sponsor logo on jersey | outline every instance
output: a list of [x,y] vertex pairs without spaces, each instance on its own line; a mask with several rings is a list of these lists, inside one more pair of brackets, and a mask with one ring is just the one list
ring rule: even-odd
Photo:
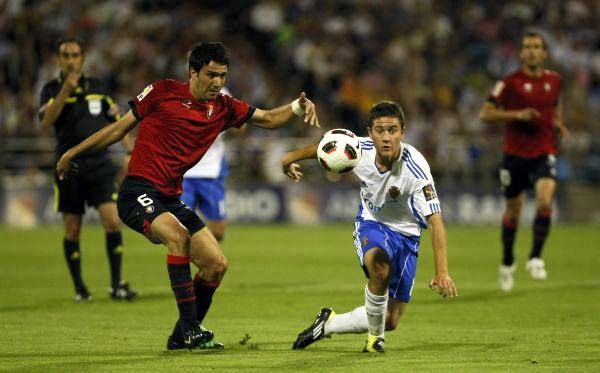
[[207,118],[210,118],[212,115],[214,109],[213,105],[208,105],[207,114]]
[[549,82],[545,82],[544,85],[544,89],[547,93],[548,92],[551,90],[551,86]]
[[192,102],[190,101],[192,100],[183,100],[182,102],[181,100],[181,105],[187,108],[187,109],[191,109]]
[[429,201],[434,199],[438,197],[437,196],[435,190],[432,185],[426,185],[422,190],[426,201]]
[[150,85],[146,86],[142,92],[137,96],[138,101],[142,101],[147,95],[149,93],[153,90],[153,87],[151,83]]
[[532,88],[533,88],[531,83],[525,83],[523,86],[524,91],[527,92],[532,92]]

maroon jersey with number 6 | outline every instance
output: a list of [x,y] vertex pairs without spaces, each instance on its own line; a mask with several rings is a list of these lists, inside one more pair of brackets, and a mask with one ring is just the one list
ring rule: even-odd
[[504,153],[525,158],[533,158],[548,154],[557,154],[556,131],[553,119],[559,99],[561,87],[561,76],[556,72],[544,70],[540,77],[533,77],[525,74],[523,70],[519,69],[496,83],[488,99],[497,106],[506,110],[518,110],[526,108],[534,108],[541,114],[539,118],[534,119],[530,122],[514,121],[506,124],[504,142]]
[[226,95],[220,94],[210,101],[196,101],[189,91],[189,82],[181,82],[168,79],[156,82],[146,87],[130,104],[133,113],[140,123],[128,170],[128,176],[139,177],[151,182],[160,192],[167,196],[181,195],[183,174],[200,160],[221,132],[229,128],[242,126],[253,114],[255,109],[245,102]]

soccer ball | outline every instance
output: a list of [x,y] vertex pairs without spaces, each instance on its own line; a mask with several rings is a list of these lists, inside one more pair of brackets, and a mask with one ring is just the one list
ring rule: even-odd
[[350,171],[359,163],[362,154],[358,137],[350,131],[345,129],[334,129],[325,133],[318,145],[317,150],[317,156],[320,163],[325,170],[335,173],[344,173]]

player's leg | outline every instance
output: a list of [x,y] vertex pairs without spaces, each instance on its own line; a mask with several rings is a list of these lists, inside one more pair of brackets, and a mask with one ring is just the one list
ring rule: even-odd
[[86,198],[89,205],[95,206],[98,211],[105,233],[105,246],[111,274],[109,290],[109,294],[112,299],[124,299],[131,300],[137,296],[137,292],[131,289],[128,283],[122,281],[121,276],[122,258],[123,252],[122,248],[123,242],[118,214],[116,201],[118,192],[116,186],[115,180],[117,175],[118,169],[109,159],[101,158],[90,160],[89,171],[83,176],[86,181]]
[[383,249],[379,247],[374,247],[365,253],[364,258],[364,264],[369,274],[368,284],[365,288],[365,308],[369,325],[367,346],[376,340],[384,338],[385,324],[385,315],[387,307],[388,297],[388,288],[390,281],[392,271],[392,267],[388,253]]
[[120,221],[118,217],[117,206],[115,202],[104,202],[97,206],[100,218],[105,231],[105,236],[106,250],[111,273],[109,293],[112,299],[121,299],[132,300],[137,296],[137,292],[130,288],[129,283],[121,280],[122,256],[123,251],[122,249],[123,243],[122,234],[120,228]]
[[[191,234],[190,243],[190,256],[191,260],[198,268],[198,272],[195,276],[193,282],[193,288],[196,301],[196,306],[198,321],[201,323],[206,315],[212,303],[212,298],[222,279],[227,269],[227,260],[210,230],[205,227],[203,223],[196,214],[182,205],[178,206],[175,205],[170,208]],[[218,349],[223,348],[223,344],[213,341],[213,333],[202,328],[205,337],[199,348],[205,348]],[[181,335],[178,328],[179,320],[176,324],[167,344],[167,349],[176,349],[180,348]]]
[[408,303],[389,297],[386,315],[385,328],[386,331],[392,331],[396,329],[398,325],[400,320],[404,313],[408,304]]
[[63,251],[75,289],[76,297],[76,301],[91,301],[92,297],[84,283],[82,276],[81,263],[80,235],[82,224],[82,216],[85,211],[85,199],[82,190],[81,180],[78,176],[72,175],[62,180],[59,179],[55,173],[55,203],[57,211],[62,213],[64,228]]
[[502,290],[507,292],[512,290],[514,283],[513,275],[516,268],[514,261],[514,244],[519,222],[520,215],[524,202],[525,194],[522,192],[515,197],[505,198],[505,209],[503,214],[501,235],[503,252],[502,257],[502,262],[499,268],[499,283]]
[[533,224],[533,242],[532,247],[526,267],[534,279],[543,280],[547,278],[544,261],[541,258],[542,251],[546,240],[549,233],[551,224],[552,206],[553,199],[556,188],[556,180],[547,177],[538,179],[535,183],[536,209],[536,215]]
[[151,224],[151,234],[153,238],[158,240],[167,246],[167,267],[172,289],[176,300],[179,312],[179,325],[184,347],[193,348],[199,345],[203,340],[197,315],[196,300],[190,267],[190,236],[188,231],[173,214],[169,212],[165,212],[155,218]]
[[76,295],[76,302],[87,301],[91,301],[92,297],[83,281],[81,270],[81,255],[79,239],[82,223],[82,215],[71,213],[63,213],[64,230],[63,250],[64,254],[74,286]]
[[502,218],[501,234],[502,248],[502,262],[499,268],[499,280],[500,288],[504,291],[508,291],[512,290],[514,283],[513,274],[516,268],[514,261],[514,244],[519,223],[520,216],[525,196],[523,191],[530,186],[529,178],[527,172],[527,160],[517,157],[505,155],[503,161],[502,168],[499,173],[499,177],[505,199],[505,207]]
[[[189,256],[190,236],[189,231],[171,211],[174,201],[161,195],[151,184],[142,180],[133,178],[125,178],[121,186],[117,203],[119,216],[125,224],[144,235],[153,243],[164,243],[167,247],[167,268],[172,288],[178,307],[182,331],[182,342],[184,347],[193,348],[203,341],[197,316],[192,278],[189,264],[191,260]],[[194,214],[183,205],[179,199],[175,199],[182,210]]]

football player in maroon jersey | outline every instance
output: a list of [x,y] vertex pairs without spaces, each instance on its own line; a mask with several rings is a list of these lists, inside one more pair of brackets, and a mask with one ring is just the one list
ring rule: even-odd
[[[57,164],[57,171],[61,178],[66,176],[75,156],[87,150],[103,148],[118,141],[140,123],[127,175],[121,186],[117,203],[120,218],[131,228],[143,234],[154,243],[163,243],[167,248],[167,266],[172,288],[179,310],[179,319],[167,343],[167,349],[194,348],[219,348],[223,346],[213,341],[213,333],[199,326],[211,304],[213,295],[227,269],[228,263],[216,240],[199,217],[188,207],[180,201],[183,174],[200,160],[219,134],[229,128],[242,126],[246,122],[265,129],[278,129],[295,116],[304,116],[304,122],[313,126],[319,126],[314,104],[303,93],[291,103],[269,110],[261,110],[231,96],[220,93],[226,81],[229,62],[226,49],[221,42],[209,42],[195,46],[189,55],[188,67],[189,81],[183,82],[167,79],[150,84],[130,103],[131,109],[118,121],[108,125],[65,153]],[[198,268],[198,272],[192,280],[190,261]]]
[[499,278],[501,289],[509,292],[514,285],[513,274],[516,268],[514,261],[513,246],[525,195],[524,190],[534,188],[537,210],[533,225],[534,238],[526,269],[535,280],[545,280],[547,275],[541,253],[551,225],[552,203],[556,185],[556,169],[557,139],[558,133],[565,140],[568,136],[568,131],[563,122],[560,98],[562,79],[558,73],[544,69],[544,63],[548,56],[547,46],[541,34],[534,31],[524,33],[520,50],[521,67],[497,82],[480,113],[480,119],[485,122],[504,125],[503,161],[499,176],[506,201],[502,224],[503,260],[499,270]]

